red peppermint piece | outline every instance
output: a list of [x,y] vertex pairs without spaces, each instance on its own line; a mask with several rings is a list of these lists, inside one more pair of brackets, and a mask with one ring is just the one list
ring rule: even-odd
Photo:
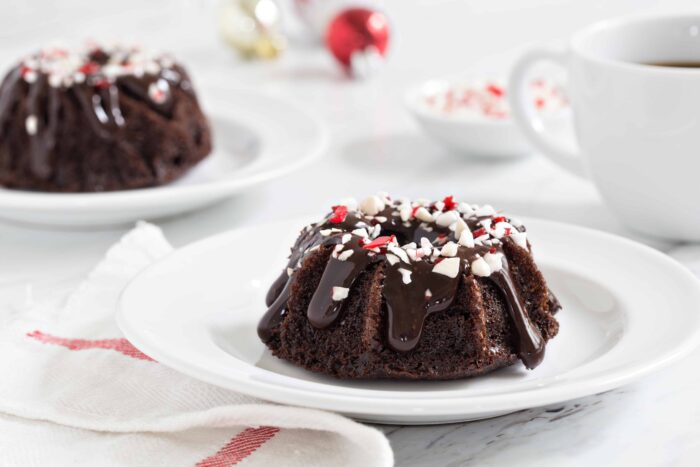
[[487,232],[485,228],[480,228],[472,232],[474,238],[477,238],[482,236],[486,234]]
[[443,199],[444,207],[444,211],[454,210],[457,204],[454,200],[453,196],[451,195],[449,196],[448,196]]
[[508,227],[508,228],[505,229],[505,234],[506,236],[510,236],[512,231],[512,229]]
[[89,75],[99,70],[100,66],[100,65],[96,63],[91,61],[86,63],[79,68],[79,71],[86,75]]
[[330,218],[330,222],[335,224],[342,223],[346,218],[348,214],[348,210],[347,206],[343,205],[339,205],[337,206],[333,206],[332,208],[334,212],[332,217]]
[[22,77],[26,76],[29,73],[33,71],[31,68],[25,65],[22,65],[20,68],[20,73]]
[[499,216],[494,218],[493,217],[492,223],[495,224],[502,222],[506,222],[506,220],[507,220],[505,216]]
[[392,242],[396,242],[396,237],[393,235],[389,236],[381,236],[377,238],[371,242],[364,245],[363,246],[364,249],[370,249],[383,247]]
[[490,84],[486,86],[486,90],[491,94],[497,97],[502,97],[504,94],[504,89],[499,86],[494,84]]
[[535,99],[535,104],[536,108],[540,109],[544,108],[546,103],[544,99],[540,97],[540,98]]
[[495,247],[491,247],[489,251],[489,253],[494,254],[497,252],[497,248]]
[[412,208],[411,217],[415,217],[416,213],[422,206],[419,205]]
[[98,89],[105,89],[110,87],[110,82],[106,79],[99,79],[101,80],[97,80],[94,84],[94,87]]

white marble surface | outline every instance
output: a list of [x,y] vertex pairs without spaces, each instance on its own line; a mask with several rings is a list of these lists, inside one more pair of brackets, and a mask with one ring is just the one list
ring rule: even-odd
[[[489,202],[510,212],[569,221],[637,238],[619,224],[587,182],[571,178],[537,156],[513,163],[494,164],[447,152],[424,137],[401,105],[404,87],[424,79],[468,70],[498,72],[529,42],[560,40],[586,23],[609,16],[638,11],[688,10],[693,1],[613,0],[386,0],[398,33],[389,66],[373,80],[363,83],[345,80],[322,51],[299,43],[277,63],[242,64],[217,39],[214,28],[212,1],[88,2],[81,0],[59,2],[23,1],[4,6],[0,22],[0,68],[7,68],[16,56],[53,39],[77,40],[86,37],[131,39],[173,50],[188,63],[203,94],[208,100],[207,87],[215,83],[259,89],[303,102],[330,124],[332,144],[322,163],[205,210],[157,222],[176,246],[237,226],[323,211],[336,198],[384,190],[403,195],[435,197],[451,194],[477,202]],[[634,385],[551,408],[535,409],[481,422],[427,427],[383,427],[395,448],[397,465],[700,465],[700,350],[690,358]],[[49,230],[0,222],[0,320],[38,296],[73,287],[127,227],[89,231]],[[669,253],[700,273],[700,253],[690,245],[675,245],[640,239]]]

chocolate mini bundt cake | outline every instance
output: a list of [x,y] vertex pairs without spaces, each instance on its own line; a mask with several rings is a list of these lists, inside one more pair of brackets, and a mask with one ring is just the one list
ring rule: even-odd
[[186,71],[166,55],[150,54],[136,47],[103,47],[91,46],[77,51],[55,48],[46,49],[25,58],[8,72],[0,86],[0,185],[9,188],[62,192],[87,192],[119,190],[159,185],[176,179],[211,152],[211,137],[207,121],[201,110]]
[[268,310],[259,324],[258,334],[275,356],[310,370],[341,378],[454,379],[480,375],[522,360],[527,369],[535,368],[543,360],[546,342],[558,333],[558,323],[553,316],[560,308],[532,257],[524,226],[515,220],[495,212],[490,206],[478,206],[454,201],[450,196],[439,202],[395,200],[384,194],[365,199],[358,207],[352,201],[337,205],[325,219],[304,229],[293,247],[287,267],[267,293]]

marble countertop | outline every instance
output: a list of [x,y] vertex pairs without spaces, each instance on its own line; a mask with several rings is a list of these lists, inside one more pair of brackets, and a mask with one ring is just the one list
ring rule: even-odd
[[[187,62],[206,101],[217,97],[206,90],[216,85],[254,88],[301,102],[328,122],[332,137],[330,147],[322,162],[209,208],[156,222],[176,247],[237,226],[320,212],[339,197],[363,195],[381,190],[408,196],[440,197],[450,194],[476,202],[487,202],[516,214],[555,219],[605,230],[640,240],[673,256],[693,269],[700,269],[700,253],[693,246],[658,242],[635,236],[619,223],[588,182],[568,176],[537,155],[513,162],[493,163],[450,153],[427,138],[414,123],[401,104],[405,87],[425,79],[467,71],[499,74],[528,42],[559,40],[581,26],[604,17],[642,10],[688,9],[691,1],[571,0],[552,2],[545,0],[437,0],[385,1],[398,32],[389,66],[372,81],[356,82],[345,79],[321,50],[299,42],[280,60],[273,63],[242,63],[222,45],[212,31],[214,8],[211,2],[153,0],[146,5],[134,0],[101,5],[98,14],[92,2],[69,0],[58,5],[40,1],[16,2],[0,17],[0,67],[6,68],[17,56],[56,37],[71,41],[87,37],[127,38],[170,49]],[[557,406],[529,410],[479,422],[421,427],[380,426],[391,440],[398,465],[620,465],[697,465],[700,461],[700,390],[700,349],[682,362],[630,386]],[[0,303],[11,312],[13,305],[74,286],[129,226],[95,230],[57,230],[0,222]]]

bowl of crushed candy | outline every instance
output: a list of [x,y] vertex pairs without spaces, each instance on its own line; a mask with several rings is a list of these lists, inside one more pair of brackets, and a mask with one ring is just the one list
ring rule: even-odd
[[[530,154],[533,150],[513,120],[508,103],[507,90],[504,79],[468,78],[430,80],[408,90],[405,97],[406,106],[421,126],[432,138],[455,152],[471,156],[489,158],[515,158]],[[548,131],[554,134],[566,132],[570,125],[570,107],[562,85],[554,80],[537,78],[530,81],[529,90],[533,108]]]

